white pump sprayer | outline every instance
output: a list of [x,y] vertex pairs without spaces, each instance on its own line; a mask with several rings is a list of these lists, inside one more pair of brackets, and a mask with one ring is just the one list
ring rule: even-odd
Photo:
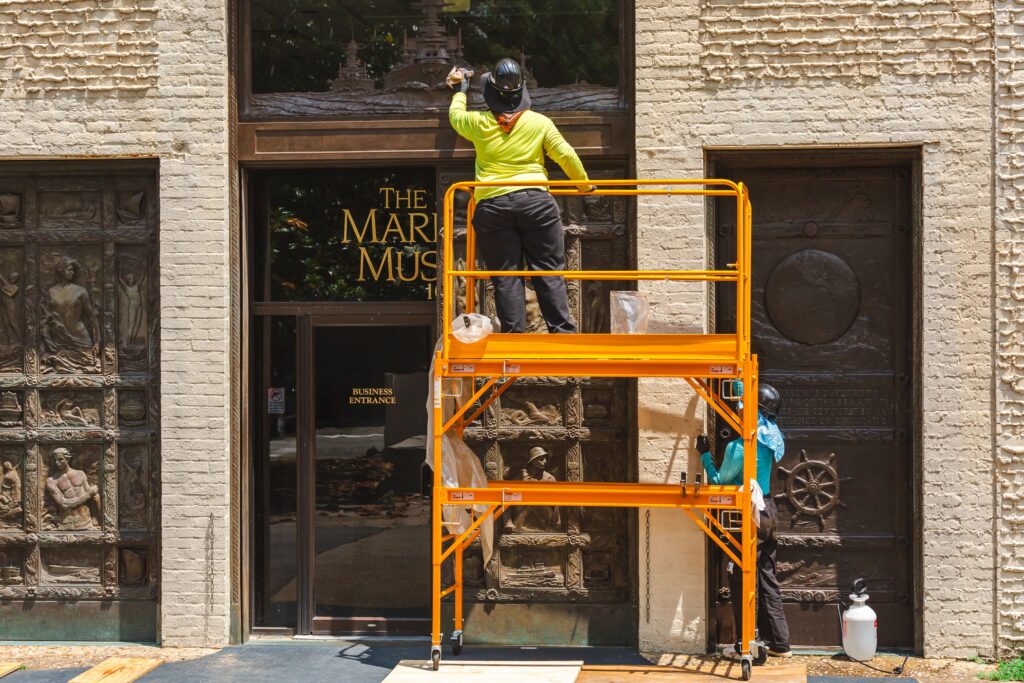
[[875,656],[877,648],[877,628],[878,624],[876,613],[866,604],[869,597],[866,593],[866,582],[862,579],[857,579],[853,585],[853,592],[849,597],[852,604],[841,615],[842,640],[843,648],[846,654],[850,659],[861,662],[870,661]]

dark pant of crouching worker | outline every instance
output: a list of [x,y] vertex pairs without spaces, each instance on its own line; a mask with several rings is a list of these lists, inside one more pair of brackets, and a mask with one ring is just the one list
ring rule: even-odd
[[[488,270],[518,270],[557,271],[565,269],[563,228],[559,209],[551,194],[543,190],[530,188],[512,192],[478,202],[474,216],[474,226],[478,235],[478,250]],[[575,333],[577,328],[568,306],[566,282],[563,278],[543,276],[531,278],[539,306],[550,333]],[[526,331],[525,283],[522,277],[493,277],[496,309],[502,332],[520,333]]]
[[[777,508],[771,499],[765,498],[765,509],[761,512],[757,533],[756,590],[756,621],[759,639],[773,652],[786,653],[790,648],[790,637],[788,624],[784,612],[780,587],[776,577],[776,557],[778,545],[776,531],[778,517]],[[732,608],[737,636],[741,633],[742,615],[742,573],[739,568],[730,562],[729,580]]]

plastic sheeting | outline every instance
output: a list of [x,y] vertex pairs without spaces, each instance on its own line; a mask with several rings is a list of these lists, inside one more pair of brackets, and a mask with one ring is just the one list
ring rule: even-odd
[[[444,435],[442,439],[441,476],[444,487],[461,487],[486,488],[488,484],[485,473],[479,459],[469,446],[458,436],[451,432]],[[471,511],[480,514],[485,513],[489,506],[477,504],[464,506],[452,505],[442,505],[442,517],[449,533],[464,533],[472,523]],[[426,404],[427,426],[426,464],[432,471],[434,464],[433,414],[435,393],[442,390],[431,381]],[[484,566],[490,561],[493,553],[493,517],[489,517],[480,526],[480,537]],[[462,394],[456,397],[441,397],[443,408],[443,418],[446,422],[465,401],[468,388],[464,386]],[[429,377],[433,378],[434,366],[432,360]],[[440,340],[435,347],[435,351],[441,348]]]
[[612,334],[647,334],[649,314],[649,304],[646,294],[634,291],[610,291],[610,330]]

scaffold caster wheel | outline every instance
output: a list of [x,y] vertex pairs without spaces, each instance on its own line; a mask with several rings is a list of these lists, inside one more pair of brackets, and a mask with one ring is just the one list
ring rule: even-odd
[[461,654],[463,647],[463,635],[462,631],[454,631],[451,637],[451,642],[452,654],[457,657]]
[[752,665],[750,659],[745,657],[741,662],[741,676],[742,680],[747,681],[751,680],[752,674]]
[[438,671],[440,663],[441,657],[441,650],[439,646],[433,646],[431,653],[431,657],[432,667],[433,671]]
[[758,645],[756,649],[756,653],[753,659],[753,666],[762,666],[766,664],[768,657],[768,652],[767,648],[763,645]]

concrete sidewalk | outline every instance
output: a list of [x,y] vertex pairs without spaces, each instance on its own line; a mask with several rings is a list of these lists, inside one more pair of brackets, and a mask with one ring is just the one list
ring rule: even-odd
[[[428,660],[429,648],[428,641],[417,639],[389,640],[294,640],[255,641],[248,644],[230,647],[199,658],[167,662],[139,680],[144,682],[185,683],[260,683],[300,681],[304,683],[381,683],[401,660]],[[912,658],[903,677],[887,678],[882,673],[873,673],[878,678],[864,678],[872,673],[826,656],[798,657],[809,669],[808,683],[837,683],[895,681],[919,681],[923,683],[976,683],[978,672],[987,668],[960,662],[947,662],[939,667],[940,661]],[[634,650],[621,648],[489,647],[467,645],[461,657],[455,658],[446,647],[443,662],[464,660],[504,662],[580,660],[589,665],[649,665],[653,663]],[[1,683],[65,683],[89,667],[19,670],[3,679]],[[656,664],[684,668],[687,655],[663,655]],[[887,655],[876,662],[882,670],[899,663],[900,658]],[[56,653],[50,661],[57,664],[62,660],[62,654]],[[136,656],[159,656],[148,652],[141,652]]]

